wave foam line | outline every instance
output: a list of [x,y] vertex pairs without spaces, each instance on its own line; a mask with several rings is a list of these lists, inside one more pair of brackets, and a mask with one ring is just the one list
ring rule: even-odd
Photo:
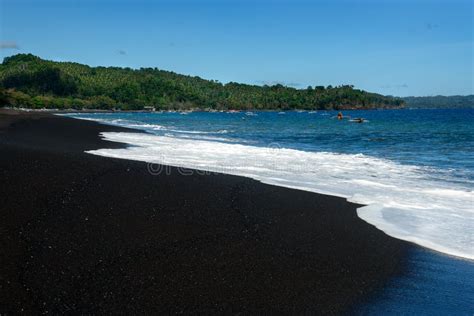
[[399,164],[392,161],[361,155],[339,154],[324,152],[308,152],[290,149],[265,148],[246,145],[133,133],[102,133],[106,140],[134,145],[123,149],[103,149],[87,151],[92,154],[116,158],[142,161],[249,177],[269,184],[343,197],[352,202],[367,205],[358,209],[357,213],[359,217],[393,237],[409,241],[431,249],[451,255],[474,260],[474,193],[471,186],[454,185],[448,182],[433,181],[430,175],[434,169]]

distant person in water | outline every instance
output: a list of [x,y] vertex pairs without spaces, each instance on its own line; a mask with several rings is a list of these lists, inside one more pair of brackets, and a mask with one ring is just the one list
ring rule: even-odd
[[343,116],[342,112],[339,112],[337,115],[337,119],[340,120],[344,119],[343,118]]

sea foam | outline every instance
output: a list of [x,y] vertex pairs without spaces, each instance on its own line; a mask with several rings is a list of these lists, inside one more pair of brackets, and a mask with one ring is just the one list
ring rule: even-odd
[[249,177],[269,184],[343,197],[352,202],[368,205],[358,209],[357,214],[362,219],[394,237],[412,242],[431,249],[451,255],[474,260],[474,194],[472,187],[453,182],[449,182],[449,178],[437,182],[431,175],[434,171],[429,168],[402,164],[361,154],[340,154],[325,152],[309,152],[272,146],[268,148],[211,141],[133,133],[102,133],[102,137],[108,140],[134,145],[124,149],[103,149],[88,151],[88,153],[109,157],[142,161]]

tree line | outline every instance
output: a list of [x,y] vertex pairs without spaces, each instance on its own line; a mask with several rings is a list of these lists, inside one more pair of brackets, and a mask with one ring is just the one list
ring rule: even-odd
[[459,95],[449,96],[443,96],[439,95],[437,96],[413,97],[414,96],[402,98],[406,103],[406,107],[416,109],[420,108],[423,109],[462,108],[474,108],[474,95],[469,95],[463,96]]
[[385,96],[356,89],[352,85],[330,86],[310,86],[305,89],[297,89],[279,84],[268,86],[251,85],[232,82],[224,84],[214,80],[206,80],[196,76],[183,75],[154,68],[144,68],[136,69],[113,67],[94,67],[72,62],[57,62],[45,60],[31,54],[19,54],[5,58],[0,67],[0,105],[16,107],[68,109],[101,109],[140,110],[151,106],[157,110],[176,109],[180,110],[191,109],[211,109],[220,110],[233,109],[237,110],[260,109],[286,110],[293,109],[357,109],[380,108],[396,108],[404,106],[404,101],[399,98]]

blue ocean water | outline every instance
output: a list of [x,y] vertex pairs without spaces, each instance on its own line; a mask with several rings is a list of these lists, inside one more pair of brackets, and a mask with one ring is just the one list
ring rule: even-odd
[[[311,191],[337,195],[368,206],[358,210],[359,217],[394,237],[413,242],[429,249],[417,248],[410,255],[406,274],[391,282],[385,290],[361,308],[359,314],[442,314],[473,315],[474,309],[474,109],[452,110],[420,110],[344,111],[345,120],[337,120],[335,111],[209,113],[205,112],[103,113],[76,113],[69,116],[146,130],[150,134],[122,133],[105,133],[104,138],[134,145],[126,149],[101,149],[90,153],[112,157],[139,160],[247,176],[268,183]],[[363,117],[365,123],[355,123],[352,118]]]
[[472,316],[474,312],[474,263],[469,261],[462,261],[445,256],[420,248],[414,248],[408,256],[407,270],[403,275],[390,281],[384,290],[377,293],[358,308],[353,314],[357,315],[461,315]]
[[459,173],[460,178],[474,180],[474,161],[473,157],[474,139],[474,109],[438,110],[393,110],[343,111],[345,116],[353,118],[364,117],[368,122],[361,124],[352,122],[348,119],[341,121],[336,119],[337,111],[299,112],[294,111],[282,112],[251,112],[227,113],[192,112],[185,115],[179,112],[147,113],[126,112],[122,113],[105,113],[71,114],[73,116],[98,120],[114,124],[141,128],[158,135],[220,141],[230,141],[262,146],[274,143],[282,147],[311,151],[321,151],[356,154],[360,153],[393,160],[403,163],[439,167]]

